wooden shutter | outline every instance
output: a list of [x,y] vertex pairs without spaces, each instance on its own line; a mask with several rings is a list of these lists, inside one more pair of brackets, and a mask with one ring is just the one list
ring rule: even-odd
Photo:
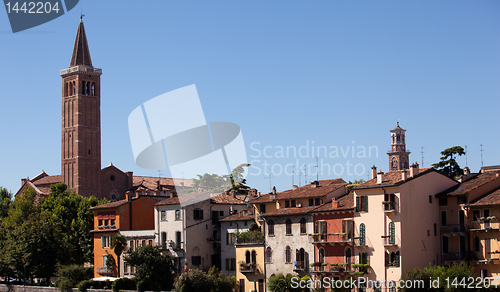
[[361,198],[362,197],[356,197],[355,204],[356,202],[356,212],[359,212],[360,210],[360,206],[359,202]]
[[230,245],[231,244],[230,241],[230,233],[227,232],[226,235],[226,245]]
[[364,246],[366,241],[365,238],[365,225],[366,224],[362,223],[360,225],[360,239],[359,239],[361,247],[362,246]]
[[368,212],[368,196],[363,196],[362,199],[362,207],[365,212]]
[[204,219],[203,218],[203,210],[200,210],[200,220]]
[[395,244],[395,226],[393,222],[390,222],[389,225],[389,237],[390,235],[389,242],[391,244]]
[[385,266],[388,267],[389,265],[389,261],[390,261],[389,257],[391,256],[389,254],[386,250],[385,255]]
[[400,252],[398,252],[400,251],[396,252],[395,257],[395,266],[398,267],[400,266]]
[[226,258],[226,271],[230,271],[230,259],[228,258]]

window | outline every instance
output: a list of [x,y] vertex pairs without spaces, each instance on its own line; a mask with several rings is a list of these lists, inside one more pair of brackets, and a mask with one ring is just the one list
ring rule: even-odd
[[100,219],[98,221],[98,226],[103,226],[103,221],[104,220]]
[[285,262],[287,263],[291,263],[291,250],[290,246],[286,246],[285,253]]
[[161,211],[161,221],[166,221],[166,211]]
[[321,247],[318,252],[318,262],[323,263],[325,262],[325,252],[324,248]]
[[442,252],[444,253],[448,253],[449,251],[449,245],[448,238],[447,236],[443,236],[442,241]]
[[181,220],[181,211],[179,210],[175,210],[175,220],[177,221]]
[[309,206],[314,206],[314,199],[309,199]]
[[134,241],[130,241],[129,245],[130,247],[130,251],[134,251]]
[[360,196],[356,198],[356,209],[361,212],[361,211],[366,212],[368,212],[368,196]]
[[232,245],[236,242],[234,240],[235,235],[232,233],[226,233],[226,245]]
[[446,206],[447,204],[447,198],[440,198],[439,201],[439,206]]
[[478,236],[475,236],[474,239],[474,250],[475,252],[479,252],[480,250],[480,240]]
[[394,281],[390,281],[388,286],[389,288],[389,292],[396,292],[396,282]]
[[199,209],[194,209],[193,212],[193,218],[196,220],[203,220],[203,210]]
[[272,251],[271,247],[267,247],[266,250],[266,263],[272,263]]
[[441,226],[446,226],[447,224],[447,220],[446,211],[441,211]]
[[236,259],[234,258],[226,258],[226,270],[229,271],[235,271],[236,269]]
[[400,253],[399,251],[390,253],[387,251],[386,250],[385,257],[386,267],[399,267],[400,265]]
[[219,217],[223,217],[224,215],[224,211],[219,211]]
[[167,234],[166,232],[162,232],[161,235],[161,241],[162,249],[166,249],[168,247],[166,246],[167,240]]
[[466,197],[464,197],[460,196],[462,197],[457,197],[457,204],[459,205],[468,203],[467,202],[467,201]]
[[302,234],[306,234],[307,232],[306,224],[306,220],[305,218],[301,218],[300,223],[300,233]]
[[364,223],[361,223],[359,228],[360,232],[359,237],[359,242],[360,246],[362,246],[366,245],[366,239],[365,235],[366,233],[365,228],[366,228]]
[[103,235],[105,236],[101,236],[101,247],[104,248],[110,248],[111,240],[111,236],[109,235]]
[[349,247],[348,246],[345,250],[345,263],[351,264],[352,253],[352,249]]
[[480,210],[473,210],[473,221],[477,222],[481,220],[478,219],[481,217],[480,214]]
[[[352,238],[353,230],[353,221],[351,220],[343,220],[342,223],[342,233],[344,233],[346,234],[346,238],[350,239]],[[325,227],[325,234],[327,230]]]
[[111,227],[115,227],[115,219],[111,219],[110,221]]
[[259,210],[260,214],[265,214],[266,212],[266,205],[264,204],[260,204],[260,212]]
[[250,263],[251,261],[251,256],[250,251],[247,250],[245,253],[245,263]]
[[291,200],[291,207],[296,207],[296,200]]
[[286,201],[285,202],[285,208],[289,208],[290,206],[290,201],[288,200]]
[[315,206],[319,206],[321,203],[321,202],[320,198],[316,198],[315,201]]
[[201,265],[201,256],[192,256],[192,265]]
[[292,235],[292,221],[289,219],[287,219],[286,222],[286,235]]
[[432,197],[433,196],[429,195],[429,203],[432,203]]
[[274,226],[275,224],[273,220],[270,220],[268,223],[268,235],[270,236],[274,236]]
[[181,248],[181,233],[180,231],[176,231],[176,235],[175,239],[176,239],[175,245],[176,243],[176,248],[179,249]]
[[254,249],[251,254],[251,257],[252,263],[256,263],[256,252]]
[[438,224],[434,223],[434,236],[437,236],[437,225]]
[[490,210],[488,209],[484,209],[483,212],[483,216],[486,220],[487,217],[490,217]]

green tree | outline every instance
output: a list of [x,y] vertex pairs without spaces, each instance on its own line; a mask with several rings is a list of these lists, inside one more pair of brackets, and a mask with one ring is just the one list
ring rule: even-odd
[[2,187],[0,187],[0,220],[8,216],[8,212],[12,199],[12,193],[11,193],[6,189]]
[[268,289],[272,292],[287,292],[287,289],[289,285],[286,278],[283,274],[279,273],[281,274],[275,275],[271,275],[267,281],[267,285]]
[[464,149],[460,146],[453,146],[455,147],[448,148],[440,152],[442,156],[439,162],[431,165],[443,174],[449,177],[454,178],[463,174],[463,171],[458,164],[455,159],[458,156],[464,155],[465,153]]
[[239,189],[247,182],[244,178],[245,168],[246,167],[250,166],[250,164],[241,164],[233,169],[230,175],[225,175],[221,176],[216,174],[210,174],[206,173],[202,175],[198,175],[197,174],[198,178],[192,178],[193,183],[191,192],[199,192],[197,191],[216,193],[220,193],[230,189]]
[[174,275],[175,269],[172,256],[166,254],[162,254],[158,246],[147,245],[147,246],[140,247],[135,251],[131,252],[127,252],[124,258],[128,265],[135,267],[136,271],[137,287],[139,291],[149,290],[156,291],[168,291],[171,289],[174,282]]
[[127,241],[125,237],[121,234],[117,233],[112,237],[111,242],[111,248],[113,248],[114,252],[117,257],[118,261],[117,260],[117,265],[118,275],[120,272],[120,257],[124,250],[126,245],[127,245]]
[[93,261],[93,236],[90,232],[94,227],[93,219],[94,214],[90,208],[107,202],[107,200],[100,201],[94,197],[84,197],[73,192],[69,192],[66,184],[64,182],[51,185],[49,197],[41,200],[40,205],[41,210],[50,212],[53,221],[60,226],[63,233],[63,239],[66,256],[61,261],[62,264],[82,264]]

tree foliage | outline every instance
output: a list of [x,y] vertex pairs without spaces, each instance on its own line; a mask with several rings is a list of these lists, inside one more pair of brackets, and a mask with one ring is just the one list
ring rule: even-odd
[[454,178],[463,174],[463,171],[456,161],[455,159],[457,156],[461,156],[465,154],[464,149],[460,146],[453,146],[455,147],[448,148],[440,152],[442,156],[439,162],[431,165],[443,174],[449,177]]
[[220,193],[230,189],[238,189],[242,187],[246,182],[244,178],[245,168],[246,167],[250,166],[250,164],[241,164],[233,169],[230,175],[224,175],[210,174],[206,173],[202,175],[198,175],[197,174],[198,178],[192,178],[193,183],[191,192],[196,192],[200,191],[203,192]]
[[12,201],[12,193],[11,193],[6,189],[2,187],[0,187],[0,220],[3,220],[3,218],[7,217],[9,208]]
[[175,269],[172,256],[166,254],[162,254],[158,246],[147,245],[147,246],[140,247],[135,251],[125,253],[124,261],[130,266],[134,266],[136,270],[137,287],[139,291],[149,290],[154,291],[169,291],[172,287],[174,280],[174,275]]
[[201,291],[212,292],[230,292],[235,291],[236,285],[236,278],[228,276],[221,272],[217,268],[213,267],[207,273],[203,271],[196,269],[191,269],[182,273],[177,279],[174,285],[176,292],[197,292]]

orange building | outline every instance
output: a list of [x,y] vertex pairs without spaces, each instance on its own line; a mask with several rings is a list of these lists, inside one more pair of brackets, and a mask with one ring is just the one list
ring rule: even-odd
[[118,272],[116,264],[110,269],[107,268],[106,261],[107,255],[111,255],[116,263],[120,260],[116,256],[111,248],[111,238],[120,231],[141,230],[155,230],[154,217],[154,205],[160,201],[166,199],[167,196],[145,194],[147,193],[143,191],[137,191],[133,198],[131,192],[127,192],[124,200],[109,203],[91,208],[94,212],[94,230],[90,231],[94,234],[94,277],[109,276],[118,277]]

